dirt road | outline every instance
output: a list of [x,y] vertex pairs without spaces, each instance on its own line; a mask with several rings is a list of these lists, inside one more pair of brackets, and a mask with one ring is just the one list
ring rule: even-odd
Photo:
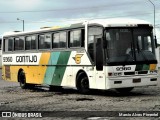
[[[79,94],[76,90],[72,89],[65,89],[61,91],[55,92],[51,92],[45,87],[37,87],[31,90],[25,90],[20,88],[18,83],[4,81],[0,78],[0,105],[1,117],[3,112],[8,112],[12,111],[12,119],[22,119],[19,117],[24,117],[26,120],[26,116],[31,113],[37,113],[37,117],[43,117],[40,119],[76,119],[86,119],[90,120],[94,119],[103,120],[103,119],[107,120],[128,119],[140,119],[144,120],[159,119],[156,115],[160,116],[160,84],[156,86],[136,88],[129,94],[122,95],[118,93],[113,90],[104,91],[96,90],[92,91],[89,95],[83,95]],[[145,116],[145,114],[150,115],[153,117]],[[133,117],[134,112],[137,117]],[[2,119],[8,119],[7,117]],[[2,115],[7,115],[5,113]],[[18,117],[15,115],[19,115]],[[22,114],[15,114],[20,113]]]

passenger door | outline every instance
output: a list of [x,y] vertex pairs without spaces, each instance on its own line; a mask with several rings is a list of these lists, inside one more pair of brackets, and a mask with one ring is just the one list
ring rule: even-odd
[[[105,89],[105,76],[104,69],[102,70],[97,70],[96,65],[96,51],[97,41],[98,43],[100,39],[102,42],[103,28],[98,26],[92,26],[94,27],[89,27],[88,36],[89,34],[88,41],[88,51],[90,58],[91,61],[94,66],[93,78],[94,82],[93,80],[94,83],[93,83],[96,89]],[[104,58],[102,57],[101,57],[102,59]]]

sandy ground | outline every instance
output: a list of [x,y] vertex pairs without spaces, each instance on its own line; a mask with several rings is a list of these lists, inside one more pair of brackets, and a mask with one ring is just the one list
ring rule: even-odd
[[[120,94],[112,90],[103,91],[97,90],[92,91],[89,95],[85,95],[79,94],[76,90],[72,89],[65,89],[61,91],[55,92],[51,92],[45,87],[37,87],[31,90],[25,90],[20,88],[18,83],[4,81],[0,78],[0,110],[2,116],[2,112],[6,112],[10,111],[13,113],[23,113],[29,115],[25,112],[39,112],[43,115],[41,119],[47,120],[58,119],[56,120],[66,119],[73,120],[77,119],[79,120],[83,119],[92,120],[135,120],[151,120],[160,119],[160,118],[156,117],[133,117],[134,112],[136,116],[145,114],[158,113],[160,117],[160,84],[157,86],[135,88],[131,93],[127,94]],[[14,118],[1,118],[4,119],[23,119],[19,117]],[[122,112],[125,117],[118,117]],[[132,117],[126,117],[126,115],[129,115],[132,114]],[[31,119],[31,118],[22,118],[25,119]],[[37,118],[32,118],[32,119],[36,119]]]

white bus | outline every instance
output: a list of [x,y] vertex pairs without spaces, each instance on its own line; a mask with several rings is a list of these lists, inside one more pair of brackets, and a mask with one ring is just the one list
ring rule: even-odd
[[115,89],[120,92],[129,92],[135,87],[157,85],[157,61],[155,55],[155,51],[156,41],[153,36],[153,26],[149,23],[142,20],[128,19],[104,19],[102,20],[93,20],[82,22],[65,27],[55,29],[51,28],[35,31],[6,34],[3,37],[3,47],[2,76],[4,80],[14,81],[19,82],[21,87],[24,88],[34,87],[36,85],[49,85],[51,89],[65,87],[70,87],[77,88],[82,93],[87,93],[91,89],[99,89],[103,90],[110,89]]

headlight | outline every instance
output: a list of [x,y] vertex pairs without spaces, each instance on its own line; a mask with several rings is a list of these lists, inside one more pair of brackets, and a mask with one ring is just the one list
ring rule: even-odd
[[120,72],[112,74],[115,76],[122,76],[122,73]]
[[122,72],[118,72],[116,73],[108,73],[108,76],[122,76]]

